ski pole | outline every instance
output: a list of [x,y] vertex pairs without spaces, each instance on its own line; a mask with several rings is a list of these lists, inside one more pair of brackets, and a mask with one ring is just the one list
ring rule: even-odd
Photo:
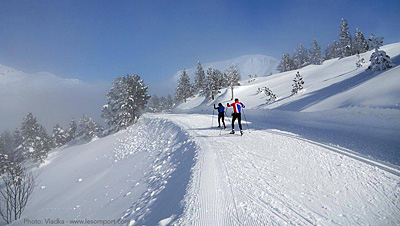
[[213,122],[215,109],[213,107],[213,113],[212,120],[212,124],[211,129],[213,126]]
[[249,129],[248,122],[246,118],[245,112],[243,108],[243,113],[246,123],[249,133],[251,133]]

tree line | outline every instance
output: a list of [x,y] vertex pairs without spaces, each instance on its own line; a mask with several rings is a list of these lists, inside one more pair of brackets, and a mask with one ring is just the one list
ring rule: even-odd
[[209,68],[207,70],[207,75],[205,72],[199,60],[197,64],[197,69],[195,73],[194,81],[192,84],[190,81],[190,77],[187,75],[186,70],[182,70],[177,86],[175,93],[175,102],[186,102],[188,98],[192,97],[196,94],[210,98],[214,100],[220,89],[225,88],[229,88],[231,91],[231,98],[233,101],[234,95],[233,91],[235,86],[240,86],[240,82],[241,76],[239,71],[236,65],[231,65],[223,72],[217,69]]
[[326,60],[337,58],[341,58],[358,54],[366,52],[370,50],[374,49],[370,44],[369,40],[366,39],[360,29],[356,28],[354,35],[351,35],[349,29],[349,25],[346,19],[342,18],[341,24],[339,27],[338,40],[334,40],[333,43],[329,44],[326,48],[324,52],[324,56],[322,56],[321,47],[318,43],[316,39],[314,39],[311,45],[310,49],[306,49],[302,44],[291,55],[288,53],[283,54],[280,62],[277,68],[278,71],[283,72],[287,71],[294,70],[304,67],[311,64],[316,65],[320,65]]

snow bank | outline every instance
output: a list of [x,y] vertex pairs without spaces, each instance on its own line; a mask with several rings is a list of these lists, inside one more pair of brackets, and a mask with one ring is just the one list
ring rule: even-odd
[[[166,219],[180,214],[183,210],[180,202],[183,198],[190,176],[190,170],[195,159],[196,146],[187,133],[177,126],[165,120],[159,119],[141,118],[137,124],[122,132],[85,144],[55,150],[45,165],[33,170],[37,175],[38,188],[34,192],[30,203],[27,207],[20,220],[13,223],[13,225],[22,225],[25,219],[33,220],[40,219],[44,225],[45,219],[62,220],[67,224],[71,224],[71,220],[106,220],[112,222],[119,221],[127,225],[134,222],[149,225],[156,225],[159,221],[166,222]],[[5,224],[1,220],[0,225]]]

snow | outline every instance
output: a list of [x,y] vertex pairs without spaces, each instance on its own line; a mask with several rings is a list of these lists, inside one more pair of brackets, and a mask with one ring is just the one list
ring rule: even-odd
[[396,225],[400,223],[399,199],[400,191],[400,170],[389,165],[360,157],[339,147],[307,139],[294,133],[269,128],[265,122],[257,121],[259,128],[245,131],[244,136],[228,134],[228,130],[220,131],[210,127],[212,115],[200,114],[146,114],[133,126],[122,132],[82,145],[67,147],[53,151],[51,161],[33,171],[38,174],[38,187],[24,213],[20,221],[16,221],[11,225],[19,225],[23,219],[58,219],[67,222],[72,219],[107,220],[120,220],[121,225],[254,225],[277,224],[313,225],[356,224]]
[[[210,127],[216,124],[216,116],[212,114],[214,103],[230,101],[230,90],[222,90],[214,102],[197,95],[175,109],[175,114],[144,114],[134,126],[115,134],[80,145],[70,145],[52,151],[44,164],[31,170],[37,175],[37,187],[20,220],[16,221],[11,225],[21,225],[26,220],[45,219],[71,224],[72,220],[91,220],[100,224],[106,222],[121,225],[356,225],[400,225],[400,140],[400,117],[398,105],[400,91],[397,77],[399,66],[383,72],[366,72],[355,67],[356,57],[330,60],[319,66],[309,66],[299,70],[305,81],[304,88],[298,95],[290,96],[291,86],[296,70],[260,78],[250,83],[244,81],[242,86],[235,88],[235,93],[246,106],[242,119],[244,134],[229,134],[229,118],[226,117],[227,131]],[[257,87],[269,87],[279,98],[277,102],[267,105],[264,93],[256,95]],[[400,43],[381,47],[393,58],[394,63],[399,64]],[[360,55],[365,58],[370,52]]]
[[[312,140],[325,143],[332,143],[353,151],[364,156],[400,166],[400,142],[398,138],[400,134],[400,80],[398,76],[400,72],[400,43],[394,43],[380,48],[386,51],[396,65],[389,70],[377,72],[364,70],[368,67],[356,68],[357,55],[339,59],[333,59],[326,61],[321,65],[311,65],[298,70],[275,74],[271,76],[259,78],[250,83],[244,81],[241,86],[235,87],[234,94],[245,104],[247,117],[255,125],[266,125],[270,128],[292,132]],[[215,101],[207,100],[202,97],[196,96],[181,104],[175,109],[174,113],[201,113],[212,114],[212,105],[220,102],[225,105],[232,100],[229,90],[223,88]],[[291,94],[293,80],[297,71],[303,76],[304,83],[304,89],[295,95]],[[257,94],[257,88],[268,87],[277,97],[277,101],[267,105],[268,97],[263,93]],[[373,50],[359,55],[368,60]],[[228,115],[232,112],[228,109]]]

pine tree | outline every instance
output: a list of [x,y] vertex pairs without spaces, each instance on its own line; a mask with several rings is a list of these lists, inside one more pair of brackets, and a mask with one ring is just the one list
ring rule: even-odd
[[82,140],[90,140],[95,137],[100,135],[98,134],[103,130],[102,127],[97,124],[92,118],[88,117],[85,115],[83,115],[79,121],[79,123],[77,133],[77,139]]
[[140,115],[140,111],[145,110],[145,107],[150,97],[147,93],[148,87],[144,84],[142,79],[137,75],[125,75],[127,76],[118,77],[116,78],[110,91],[106,95],[108,103],[103,106],[102,112],[102,116],[110,127],[112,131],[117,131],[125,128],[131,125],[136,122]]
[[215,69],[213,73],[216,73],[216,77],[218,78],[217,87],[218,87],[217,90],[219,90],[225,87],[227,87],[228,81],[228,75],[226,73],[222,73],[220,70],[216,69]]
[[159,98],[157,97],[159,96],[153,95],[150,100],[151,102],[149,109],[149,111],[154,113],[156,112],[160,112],[161,107],[161,103]]
[[288,53],[285,53],[282,57],[280,62],[277,68],[277,69],[279,72],[283,72],[293,70],[295,69],[295,65],[291,57]]
[[198,61],[197,66],[197,71],[195,72],[194,89],[195,92],[202,92],[206,87],[206,76],[203,68],[200,62],[201,61]]
[[293,81],[294,82],[292,86],[293,87],[292,90],[292,95],[297,94],[299,91],[303,89],[303,86],[302,86],[304,83],[303,79],[299,72],[297,72],[295,77]]
[[309,53],[305,47],[301,44],[300,44],[299,48],[293,53],[292,57],[293,63],[295,67],[292,69],[296,69],[301,68],[310,64],[310,58]]
[[1,134],[0,135],[0,175],[1,175],[7,171],[11,166],[12,168],[13,149],[13,140],[11,134],[8,132],[6,131]]
[[69,124],[69,128],[66,134],[67,138],[66,139],[66,143],[70,142],[74,140],[75,140],[77,132],[77,124],[75,120],[76,119],[71,119],[70,123]]
[[361,58],[359,54],[358,53],[356,54],[357,58],[356,64],[357,68],[358,68],[362,67],[365,62],[364,63],[364,58]]
[[178,83],[178,85],[175,93],[175,97],[176,101],[181,101],[186,102],[187,100],[187,98],[192,97],[194,93],[193,90],[193,86],[190,82],[190,78],[187,74],[185,70],[183,70],[179,80]]
[[329,44],[325,51],[325,58],[323,59],[327,60],[340,57],[342,56],[342,49],[339,42],[335,40],[333,43],[334,44]]
[[239,70],[237,69],[237,65],[231,65],[227,70],[226,75],[227,73],[228,80],[227,85],[228,83],[228,86],[231,90],[231,100],[235,99],[234,98],[234,93],[233,91],[235,86],[240,86],[240,82],[239,82],[241,78]]
[[161,95],[160,100],[159,112],[166,112],[167,110],[167,100],[163,95],[162,97]]
[[347,22],[343,17],[342,20],[342,24],[339,28],[341,32],[339,34],[339,39],[341,47],[341,56],[344,57],[350,56],[353,55],[352,42],[352,40],[350,32],[347,30],[349,30],[349,26]]
[[51,139],[47,133],[45,129],[42,125],[39,125],[39,136],[37,140],[38,140],[35,147],[35,151],[33,156],[33,160],[40,163],[45,161],[44,160],[47,158],[48,154],[52,147],[52,143]]
[[310,52],[310,60],[311,64],[317,65],[321,65],[323,62],[323,58],[321,52],[321,47],[318,43],[316,39],[314,39],[312,45]]
[[172,111],[172,110],[174,107],[174,102],[171,96],[172,95],[168,95],[167,97],[166,104],[166,111],[168,112]]
[[23,151],[24,153],[23,139],[21,134],[19,130],[16,128],[13,135],[13,148],[14,152],[13,159],[14,162],[20,162],[24,161]]
[[55,124],[57,125],[53,128],[52,140],[52,144],[54,148],[56,148],[60,147],[65,144],[67,140],[67,136],[63,129],[62,128],[59,124]]
[[264,93],[267,97],[267,104],[269,104],[275,102],[275,101],[277,98],[275,94],[270,89],[266,87],[263,87]]
[[40,139],[39,134],[39,124],[38,124],[36,119],[33,115],[32,113],[28,113],[24,118],[21,127],[21,135],[23,139],[23,143],[22,145],[24,146],[23,155],[26,158],[33,158],[34,153],[38,142],[39,142],[38,139]]
[[393,65],[392,60],[391,62],[390,56],[387,55],[385,51],[379,49],[383,44],[383,37],[375,37],[372,33],[369,40],[369,46],[375,50],[371,55],[370,59],[371,65],[367,68],[375,71],[380,70],[384,70],[392,67]]
[[206,83],[207,85],[203,93],[204,96],[209,97],[211,97],[213,101],[214,100],[220,88],[222,88],[221,85],[221,77],[222,73],[218,70],[217,70],[210,68],[207,71]]
[[357,53],[363,53],[368,51],[369,50],[369,46],[368,42],[365,38],[362,32],[357,28],[356,29],[354,40],[354,44],[353,46],[354,48],[354,52]]

